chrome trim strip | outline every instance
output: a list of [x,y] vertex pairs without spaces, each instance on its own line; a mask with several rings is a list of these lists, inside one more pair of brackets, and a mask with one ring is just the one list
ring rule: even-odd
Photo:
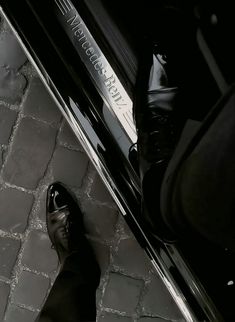
[[64,9],[62,13],[61,8],[58,4],[58,1],[62,6],[62,0],[58,0],[54,0],[57,10],[56,15],[59,21],[76,50],[82,61],[86,67],[96,87],[102,98],[111,111],[116,117],[133,144],[137,141],[137,137],[136,130],[133,118],[133,105],[132,101],[121,83],[121,82],[97,43],[92,36],[89,30],[78,12],[69,0],[64,0],[72,10]]
[[68,1],[64,0],[61,1],[64,3],[64,4],[67,10],[70,11],[72,9],[71,5]]
[[55,2],[58,8],[62,14],[63,16],[65,13],[64,8],[59,1],[60,0],[55,0]]
[[184,277],[190,289],[197,299],[200,305],[210,318],[211,321],[215,321],[222,322],[223,320],[222,316],[219,316],[219,314],[214,304],[211,300],[207,295],[204,289],[199,280],[196,280],[195,277],[186,264],[181,254],[175,245],[171,244],[167,244],[169,245],[166,245],[167,252],[168,251],[170,256],[177,267],[181,267],[181,268],[184,272]]

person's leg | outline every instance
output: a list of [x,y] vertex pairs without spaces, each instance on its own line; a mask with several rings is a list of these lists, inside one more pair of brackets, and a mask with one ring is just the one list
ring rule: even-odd
[[[78,256],[76,253],[68,257],[63,268],[59,274],[53,286],[37,321],[42,322],[56,321],[59,322],[95,322],[96,318],[96,289],[97,285],[94,281],[87,279],[79,268],[79,266],[75,267],[74,263],[78,262]],[[99,270],[94,275],[94,265],[91,273],[98,281],[99,277]]]
[[74,200],[64,187],[61,184],[57,183],[49,187],[48,191],[47,208],[47,225],[49,236],[58,255],[61,265],[61,270],[53,286],[37,320],[39,322],[94,322],[96,319],[96,288],[98,287],[100,276],[100,270],[90,245],[84,234],[83,224],[81,211]]
[[179,91],[177,85],[173,83],[168,74],[168,62],[162,49],[155,46],[150,46],[143,54],[143,62],[136,84],[136,94],[133,107],[134,117],[138,134],[137,147],[138,158],[141,187],[141,208],[142,215],[149,230],[153,236],[167,240],[174,238],[169,230],[158,215],[160,212],[160,187],[165,170],[172,155],[177,141],[178,132],[175,120],[175,108],[178,107],[178,97]]

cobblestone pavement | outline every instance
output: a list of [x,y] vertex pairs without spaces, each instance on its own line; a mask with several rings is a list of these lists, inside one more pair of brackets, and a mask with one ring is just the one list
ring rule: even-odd
[[0,189],[0,321],[15,322],[33,322],[43,304],[58,271],[58,262],[56,253],[52,248],[46,231],[45,218],[45,196],[48,185],[56,180],[63,182],[73,190],[84,212],[88,236],[94,248],[102,270],[102,278],[97,293],[97,322],[137,322],[183,321],[182,317],[158,276],[155,273],[143,250],[139,246],[117,209],[81,147],[55,105],[48,95],[38,77],[3,20],[0,25]]

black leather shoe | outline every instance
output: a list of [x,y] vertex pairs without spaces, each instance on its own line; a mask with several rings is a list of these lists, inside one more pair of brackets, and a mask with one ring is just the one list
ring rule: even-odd
[[160,213],[160,188],[164,173],[175,148],[178,136],[174,113],[177,100],[178,88],[170,83],[167,71],[167,61],[165,56],[159,52],[156,46],[153,51],[146,60],[144,68],[139,74],[141,78],[137,84],[137,94],[134,106],[134,116],[136,124],[138,137],[137,145],[140,175],[142,188],[142,213],[144,218],[148,224],[152,233],[156,236],[166,240],[170,240],[174,239],[171,232],[167,228],[162,219]]
[[83,216],[79,207],[72,196],[62,184],[57,182],[49,186],[47,194],[47,228],[50,239],[58,255],[60,263],[64,263],[65,259],[70,255],[77,252],[81,254],[85,254],[85,257],[95,262],[94,254],[85,236],[85,231],[83,221]]

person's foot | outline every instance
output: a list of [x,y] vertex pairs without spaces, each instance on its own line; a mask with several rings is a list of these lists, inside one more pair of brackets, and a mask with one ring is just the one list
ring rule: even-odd
[[61,264],[63,264],[67,257],[74,253],[78,253],[82,261],[92,262],[96,263],[96,261],[93,252],[89,243],[85,236],[85,232],[82,213],[78,205],[75,200],[65,187],[60,183],[57,182],[50,185],[47,192],[47,227],[49,236],[53,246],[57,253]]
[[141,79],[139,85],[139,89],[134,106],[134,116],[136,124],[138,137],[137,146],[138,156],[142,193],[142,213],[152,232],[159,237],[168,240],[173,238],[161,218],[160,211],[160,188],[164,173],[175,148],[175,146],[178,138],[174,113],[178,92],[178,88],[170,83],[166,69],[167,65],[166,57],[159,53],[157,46],[155,52],[151,53],[149,58],[146,62],[145,70],[140,75]]

